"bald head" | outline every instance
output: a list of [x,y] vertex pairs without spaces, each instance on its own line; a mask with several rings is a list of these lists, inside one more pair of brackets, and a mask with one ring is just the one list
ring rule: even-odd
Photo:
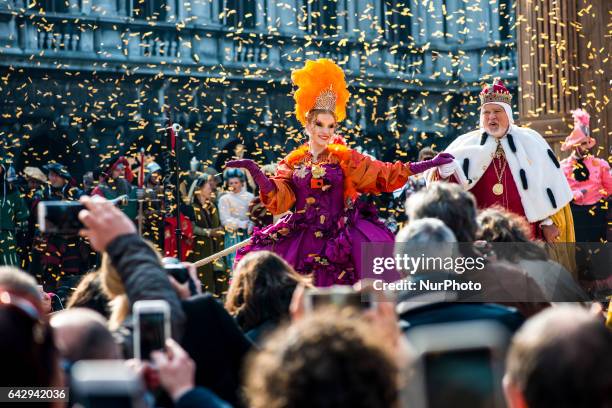
[[54,333],[56,345],[62,357],[73,362],[86,359],[115,359],[120,358],[118,348],[111,333],[107,327],[107,323],[104,317],[98,313],[92,310],[84,308],[74,308],[65,310],[53,315],[51,319],[51,323]]

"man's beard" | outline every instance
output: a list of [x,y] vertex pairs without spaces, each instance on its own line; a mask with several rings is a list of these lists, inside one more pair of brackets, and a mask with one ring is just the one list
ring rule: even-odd
[[501,126],[498,126],[496,131],[494,133],[491,128],[487,126],[486,128],[485,126],[485,131],[490,135],[495,138],[502,138],[507,132],[508,128],[502,130]]

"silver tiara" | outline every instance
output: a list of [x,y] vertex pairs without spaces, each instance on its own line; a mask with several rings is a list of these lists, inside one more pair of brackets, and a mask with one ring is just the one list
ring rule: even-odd
[[333,90],[331,84],[329,88],[323,91],[317,96],[313,109],[320,110],[324,110],[332,112],[335,112],[337,98],[336,94]]

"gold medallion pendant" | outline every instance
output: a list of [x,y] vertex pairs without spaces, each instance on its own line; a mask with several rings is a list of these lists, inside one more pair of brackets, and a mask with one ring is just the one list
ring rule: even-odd
[[502,195],[504,191],[503,185],[501,183],[497,183],[493,185],[492,190],[495,195]]

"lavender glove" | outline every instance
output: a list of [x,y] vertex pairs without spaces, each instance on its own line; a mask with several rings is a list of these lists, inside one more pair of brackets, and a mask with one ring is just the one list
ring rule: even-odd
[[433,159],[420,162],[409,163],[409,169],[412,174],[416,174],[421,173],[434,167],[435,167],[453,162],[454,156],[449,153],[438,153]]
[[241,159],[239,160],[233,160],[226,163],[226,168],[243,168],[248,170],[256,184],[259,186],[260,190],[263,194],[268,194],[276,189],[275,185],[262,171],[259,167],[253,160],[247,159]]

